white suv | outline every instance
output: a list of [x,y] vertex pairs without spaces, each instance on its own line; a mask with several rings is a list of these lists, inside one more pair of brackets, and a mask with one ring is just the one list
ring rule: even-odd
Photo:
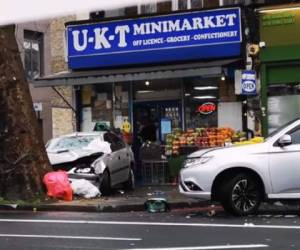
[[181,193],[187,196],[198,199],[220,201],[225,210],[236,215],[246,215],[256,212],[262,200],[275,200],[300,199],[300,119],[296,119],[281,127],[268,136],[265,142],[251,145],[234,146],[201,150],[195,152],[189,155],[180,174],[180,181],[179,188]]

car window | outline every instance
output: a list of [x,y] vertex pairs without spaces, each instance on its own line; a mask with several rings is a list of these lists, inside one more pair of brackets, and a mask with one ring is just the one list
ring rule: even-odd
[[292,140],[292,144],[300,144],[300,128],[298,126],[298,128],[293,130],[288,134],[290,135]]
[[125,145],[121,138],[114,134],[111,134],[113,140],[118,149],[118,150],[124,148],[125,146]]
[[72,137],[67,137],[56,140],[56,142],[49,146],[49,149],[54,150],[61,150],[66,149],[71,150],[82,149],[88,146],[96,137],[94,136],[76,136]]
[[293,123],[299,119],[299,118],[292,120],[286,123],[275,130],[269,134],[265,140],[266,141],[267,141],[271,138],[276,134],[280,132],[281,130],[285,129],[285,128]]
[[120,147],[119,141],[117,139],[118,137],[111,133],[105,133],[104,136],[104,140],[108,142],[109,143],[110,143],[111,150],[113,151],[113,152],[118,150],[122,148],[123,147]]

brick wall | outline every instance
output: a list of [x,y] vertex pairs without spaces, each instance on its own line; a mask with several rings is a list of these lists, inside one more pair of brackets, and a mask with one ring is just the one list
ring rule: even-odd
[[[67,64],[65,60],[65,22],[75,20],[75,16],[67,16],[69,17],[60,18],[52,20],[51,25],[51,64],[52,74],[68,70]],[[76,128],[76,120],[74,112],[72,110],[58,94],[53,90],[51,104],[52,102],[52,110],[53,132],[54,137],[69,133],[74,132]],[[75,107],[75,103],[73,90],[73,86],[60,86],[56,88],[58,92],[68,101],[68,103]]]

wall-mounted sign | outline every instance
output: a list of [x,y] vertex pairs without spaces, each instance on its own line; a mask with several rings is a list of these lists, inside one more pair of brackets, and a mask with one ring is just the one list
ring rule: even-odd
[[241,94],[244,95],[256,95],[256,72],[253,70],[243,70],[242,72],[241,83],[241,87],[242,91]]
[[283,12],[281,13],[273,13],[268,15],[264,15],[262,18],[262,26],[274,26],[285,25],[294,24],[295,22],[296,14],[294,13]]
[[34,110],[37,112],[41,112],[43,110],[43,106],[42,103],[33,103]]
[[241,12],[240,8],[225,8],[221,9],[170,14],[161,16],[143,17],[134,19],[107,21],[85,24],[73,23],[67,24],[67,33],[68,55],[69,68],[73,69],[128,65],[133,64],[166,62],[199,59],[232,57],[240,55],[242,38],[241,27]]
[[216,112],[217,107],[215,103],[209,102],[205,102],[207,103],[204,103],[199,106],[198,105],[197,112],[198,112],[204,115],[210,114],[214,112],[215,110]]
[[[267,49],[274,47],[278,48],[278,46],[283,46],[298,45],[300,38],[300,32],[296,32],[300,29],[300,8],[293,8],[293,5],[289,5],[285,9],[272,12],[264,12],[260,13],[259,18],[260,22],[259,23],[260,41],[265,42],[266,46],[263,50],[261,50],[262,54],[266,53]],[[271,57],[274,58],[274,52],[272,50]],[[300,49],[295,49],[297,55],[299,50]],[[287,47],[289,52],[290,48]]]

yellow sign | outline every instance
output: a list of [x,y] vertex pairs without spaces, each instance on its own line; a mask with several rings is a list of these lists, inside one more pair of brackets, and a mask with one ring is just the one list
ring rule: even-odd
[[131,124],[126,120],[125,120],[122,125],[122,130],[126,133],[130,133],[131,131]]

